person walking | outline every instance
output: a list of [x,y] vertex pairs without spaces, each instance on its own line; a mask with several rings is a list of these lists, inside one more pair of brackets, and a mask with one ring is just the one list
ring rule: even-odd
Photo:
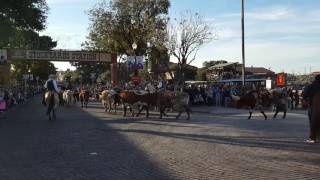
[[[319,136],[320,127],[320,122],[316,122],[318,121],[312,118],[312,114],[317,112],[313,112],[312,108],[313,100],[315,94],[320,92],[320,75],[318,75],[314,78],[316,79],[305,89],[303,96],[303,100],[307,102],[308,104],[308,115],[310,130],[310,135],[308,140],[306,141],[309,143],[315,143],[317,138],[317,136]],[[319,113],[318,111],[317,113]]]
[[217,88],[215,94],[216,106],[221,106],[221,89],[219,88]]
[[299,106],[300,98],[298,90],[296,90],[294,94],[295,105],[295,109],[297,109]]

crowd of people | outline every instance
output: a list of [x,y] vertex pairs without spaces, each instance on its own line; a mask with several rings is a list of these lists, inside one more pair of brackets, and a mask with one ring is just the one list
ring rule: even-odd
[[[190,101],[191,105],[212,105],[217,106],[228,107],[232,106],[232,100],[231,95],[241,95],[242,90],[242,86],[215,85],[187,85],[184,89],[184,91],[188,93],[190,97]],[[303,90],[299,90],[293,87],[289,87],[291,88],[287,88],[287,99],[288,109],[292,109],[290,110],[301,108],[305,108],[305,106],[302,102]]]
[[0,110],[1,112],[5,111],[10,108],[17,105],[25,103],[28,99],[32,98],[35,94],[40,93],[43,91],[43,88],[42,88],[35,86],[28,86],[26,89],[25,87],[21,85],[16,85],[18,86],[13,86],[9,88],[0,87]]

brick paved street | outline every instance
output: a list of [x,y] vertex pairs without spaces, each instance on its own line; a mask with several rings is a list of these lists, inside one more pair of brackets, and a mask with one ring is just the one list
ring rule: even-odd
[[277,119],[264,121],[260,114],[254,114],[253,120],[246,120],[247,111],[240,111],[219,114],[215,112],[211,114],[194,113],[190,121],[168,118],[160,121],[155,114],[150,119],[140,118],[124,118],[119,115],[107,115],[97,102],[89,104],[89,108],[83,110],[76,106],[60,108],[57,122],[48,122],[44,114],[45,110],[41,105],[39,98],[29,104],[17,107],[6,114],[7,119],[0,119],[0,179],[98,179],[239,179],[320,179],[320,144],[312,145],[306,144],[304,141],[308,134],[307,118],[304,112],[297,112],[289,113],[287,120]]

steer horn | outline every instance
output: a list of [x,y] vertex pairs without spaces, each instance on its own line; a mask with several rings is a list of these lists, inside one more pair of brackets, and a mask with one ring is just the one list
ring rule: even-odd
[[241,100],[240,99],[240,97],[239,96],[231,95],[232,99],[235,101]]

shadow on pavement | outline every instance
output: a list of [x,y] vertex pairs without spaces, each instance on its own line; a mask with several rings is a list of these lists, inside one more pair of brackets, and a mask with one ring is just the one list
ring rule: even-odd
[[44,109],[40,103],[40,98],[21,108],[7,114],[8,118],[1,122],[0,131],[0,169],[1,179],[73,179],[77,180],[82,179],[98,179],[96,180],[110,179],[114,180],[119,179],[135,179],[139,180],[146,179],[176,179],[176,177],[168,172],[165,168],[155,162],[125,137],[97,118],[92,116],[76,107],[60,108],[57,113],[58,119],[53,122],[48,122]]
[[124,132],[139,133],[148,134],[156,136],[160,136],[174,138],[179,138],[194,141],[199,141],[203,142],[220,144],[233,145],[248,147],[264,148],[284,150],[291,151],[308,152],[315,153],[319,153],[320,144],[315,144],[311,145],[301,141],[284,139],[282,140],[281,138],[273,139],[269,137],[247,137],[243,136],[239,137],[231,136],[221,136],[209,135],[191,134],[164,132],[145,130],[124,130],[118,129],[117,132]]

